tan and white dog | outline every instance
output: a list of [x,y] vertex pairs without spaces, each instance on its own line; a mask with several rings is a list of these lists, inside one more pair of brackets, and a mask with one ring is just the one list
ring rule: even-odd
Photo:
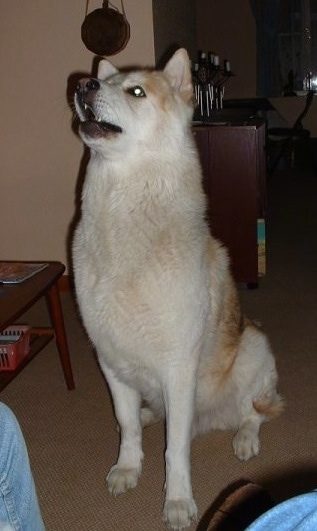
[[206,203],[199,159],[191,131],[193,96],[189,60],[185,50],[180,49],[172,57],[163,71],[141,70],[121,74],[106,60],[100,62],[98,77],[82,79],[76,88],[75,105],[80,121],[80,136],[91,152],[82,197],[82,216],[74,235],[73,254],[76,292],[83,321],[97,352],[100,365],[110,387],[121,437],[118,461],[107,474],[108,491],[116,495],[136,486],[142,469],[142,427],[160,419],[166,418],[166,495],[163,518],[172,529],[183,529],[195,518],[197,510],[192,491],[190,472],[190,448],[192,436],[213,429],[234,429],[233,448],[238,459],[246,460],[259,453],[259,425],[282,411],[282,400],[276,391],[277,376],[274,359],[265,335],[241,314],[237,293],[230,274],[227,252],[211,235],[205,220]]

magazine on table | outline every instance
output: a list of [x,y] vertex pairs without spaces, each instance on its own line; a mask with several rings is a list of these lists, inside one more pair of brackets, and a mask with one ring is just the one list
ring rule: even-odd
[[41,271],[48,266],[48,263],[40,263],[18,262],[0,262],[0,284],[11,284],[20,283],[36,274]]

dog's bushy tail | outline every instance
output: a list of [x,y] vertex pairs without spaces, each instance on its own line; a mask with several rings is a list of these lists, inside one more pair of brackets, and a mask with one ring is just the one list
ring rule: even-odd
[[278,416],[284,411],[285,407],[285,402],[284,398],[279,395],[280,394],[275,393],[274,396],[262,396],[253,401],[253,405],[256,411],[260,414],[264,416],[267,421]]

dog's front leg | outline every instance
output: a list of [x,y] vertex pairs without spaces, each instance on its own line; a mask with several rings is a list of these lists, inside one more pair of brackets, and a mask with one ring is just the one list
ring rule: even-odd
[[141,475],[143,455],[142,448],[142,432],[140,416],[140,396],[136,391],[125,384],[119,381],[112,371],[108,368],[103,367],[112,395],[116,417],[120,428],[120,448],[117,462],[110,470],[107,476],[107,482],[109,491],[112,495],[116,495],[124,493],[128,490],[133,488],[137,485],[139,476]]
[[197,516],[197,508],[193,497],[190,473],[190,455],[191,431],[194,408],[195,392],[195,368],[188,365],[184,367],[174,367],[170,372],[164,395],[166,410],[167,445],[165,457],[166,465],[166,495],[163,514],[163,519],[172,529],[180,530],[190,525],[191,520]]

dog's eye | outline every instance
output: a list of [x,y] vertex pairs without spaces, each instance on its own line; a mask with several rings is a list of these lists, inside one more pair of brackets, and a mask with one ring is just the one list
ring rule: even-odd
[[133,86],[135,87],[128,88],[127,91],[130,95],[137,97],[146,97],[146,95],[142,87],[140,86]]

